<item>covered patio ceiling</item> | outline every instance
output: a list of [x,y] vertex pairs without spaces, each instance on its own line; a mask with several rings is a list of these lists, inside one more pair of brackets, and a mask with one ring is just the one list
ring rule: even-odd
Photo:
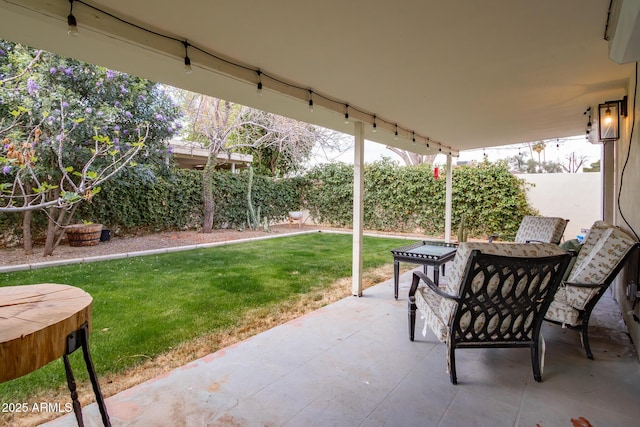
[[[116,0],[74,1],[73,14],[77,19],[80,37],[67,36],[68,0],[0,0],[0,38],[19,42],[175,86],[258,108],[348,133],[354,133],[354,126],[343,123],[347,110],[351,119],[364,121],[366,139],[425,154],[457,151],[544,139],[567,137],[584,133],[587,119],[583,114],[587,107],[624,96],[633,64],[621,65],[610,59],[608,42],[604,39],[610,0],[539,0],[535,1],[487,0],[434,1],[330,0],[311,2],[292,0],[268,1],[228,1],[186,0],[171,2]],[[187,53],[194,69],[190,75],[182,71],[186,48],[181,41],[188,41]],[[262,73],[263,96],[257,96],[258,68]],[[315,109],[311,113],[307,106],[312,91]],[[378,132],[373,132],[374,114]],[[394,138],[397,123],[400,138]]]

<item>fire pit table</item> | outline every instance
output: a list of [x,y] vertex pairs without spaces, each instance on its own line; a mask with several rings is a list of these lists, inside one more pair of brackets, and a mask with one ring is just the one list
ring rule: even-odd
[[439,271],[441,267],[443,276],[445,272],[445,264],[454,258],[457,248],[457,244],[434,241],[421,241],[412,244],[391,250],[394,257],[394,293],[395,299],[398,299],[399,283],[399,267],[400,261],[423,265],[425,274],[429,265],[433,266],[434,283],[438,286],[439,278]]

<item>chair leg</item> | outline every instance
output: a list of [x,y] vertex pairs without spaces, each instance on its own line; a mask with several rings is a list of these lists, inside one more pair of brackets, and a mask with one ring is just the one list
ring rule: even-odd
[[410,299],[408,302],[408,319],[409,333],[409,337],[410,341],[414,341],[415,333],[416,311],[417,307],[415,303]]
[[590,347],[588,336],[588,317],[582,324],[580,332],[582,344],[585,351],[588,359],[592,360],[594,359],[593,354]]
[[455,385],[457,384],[457,377],[455,359],[455,347],[449,343],[448,348],[449,352],[448,353],[448,365],[450,376],[451,383]]
[[540,359],[539,348],[537,342],[532,345],[531,349],[531,353],[533,373],[534,378],[536,382],[542,382],[540,363]]

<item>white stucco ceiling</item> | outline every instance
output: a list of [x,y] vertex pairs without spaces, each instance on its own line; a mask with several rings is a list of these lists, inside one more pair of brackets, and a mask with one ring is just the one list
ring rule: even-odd
[[409,139],[393,137],[394,125],[442,143],[446,149],[461,150],[583,134],[586,126],[585,109],[607,100],[623,97],[634,64],[621,65],[609,60],[607,42],[603,39],[610,0],[465,0],[451,1],[407,0],[385,1],[379,0],[265,1],[233,0],[223,1],[189,0],[162,2],[147,0],[87,0],[87,3],[148,29],[183,40],[195,46],[336,100],[340,105],[315,98],[315,112],[308,112],[304,91],[283,88],[265,78],[265,95],[258,97],[255,89],[256,73],[233,71],[192,48],[188,51],[195,70],[189,75],[182,71],[184,48],[179,42],[162,39],[116,21],[77,2],[73,7],[81,35],[75,39],[66,35],[66,17],[70,9],[68,0],[0,0],[0,38],[21,42],[176,86],[226,99],[350,133],[354,126],[345,125],[340,104],[348,104],[377,117],[379,132],[371,133],[370,116],[351,111],[349,115],[367,122],[366,139],[427,153],[426,147]]

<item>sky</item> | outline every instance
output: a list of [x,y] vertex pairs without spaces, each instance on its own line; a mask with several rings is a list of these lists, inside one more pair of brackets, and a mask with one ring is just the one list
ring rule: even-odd
[[[574,137],[545,141],[547,147],[541,155],[541,160],[552,161],[566,165],[568,156],[573,152],[578,156],[583,155],[587,157],[586,166],[601,159],[602,145],[589,143],[584,135]],[[528,144],[517,144],[486,149],[469,150],[461,152],[459,157],[453,159],[454,162],[481,161],[485,153],[490,161],[494,161],[514,156],[520,153],[527,154],[526,158],[530,157]],[[372,163],[385,157],[389,158],[403,164],[402,160],[394,153],[381,144],[365,140],[365,163]],[[346,163],[353,163],[353,148],[340,155],[336,155],[335,160],[342,161]],[[435,161],[437,165],[446,165],[446,155],[439,154]],[[534,151],[534,159],[538,160],[537,155]]]

